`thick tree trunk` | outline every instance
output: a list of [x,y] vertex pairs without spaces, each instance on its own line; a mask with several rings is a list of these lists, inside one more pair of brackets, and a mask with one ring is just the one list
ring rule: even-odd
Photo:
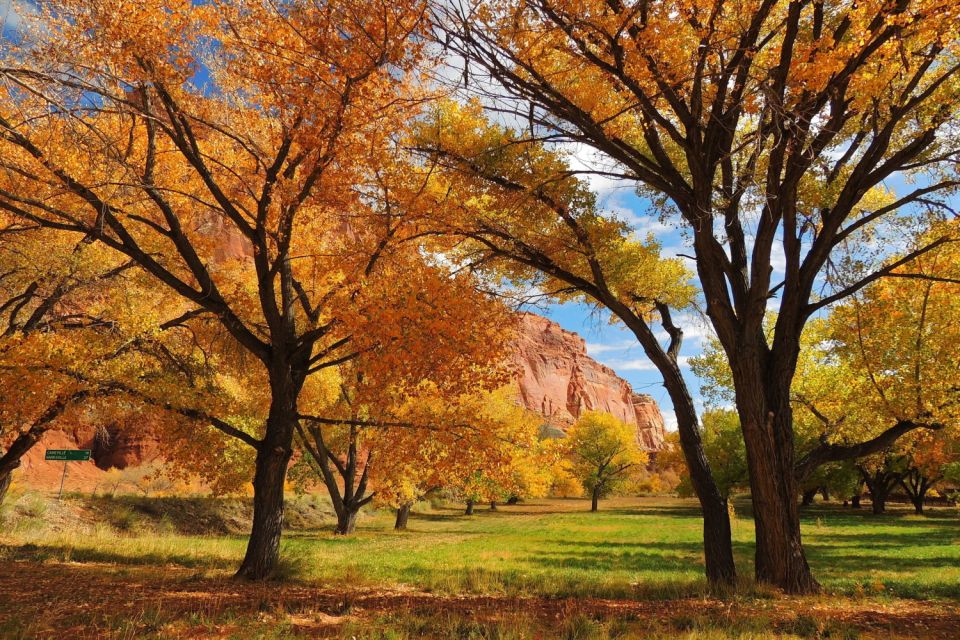
[[876,515],[884,514],[886,500],[894,487],[901,482],[902,478],[900,474],[895,473],[882,468],[872,473],[868,472],[861,466],[861,476],[870,493],[872,513]]
[[412,506],[412,503],[407,503],[400,506],[397,510],[394,530],[406,530]]
[[801,539],[797,484],[794,471],[795,457],[789,388],[792,376],[791,367],[770,367],[769,354],[765,359],[759,352],[767,347],[758,345],[756,354],[744,348],[730,359],[735,381],[736,401],[747,453],[756,537],[755,576],[757,581],[775,586],[790,594],[805,594],[819,592],[819,585],[813,577],[806,559]]
[[851,508],[856,509],[861,509],[861,497],[859,492],[851,497]]
[[245,557],[235,576],[251,580],[263,580],[271,575],[278,561],[284,511],[284,486],[288,464],[291,453],[289,448],[270,447],[262,445],[256,459],[256,466],[254,479],[253,522]]
[[[921,495],[911,497],[911,501],[915,509],[915,514],[922,515],[924,511],[924,501],[925,496]],[[0,503],[2,503],[2,493],[0,493]],[[2,487],[0,487],[0,492],[2,492]]]
[[7,472],[0,475],[0,505],[2,505],[4,501],[7,491],[11,483],[12,479],[12,472]]
[[251,580],[262,580],[270,577],[277,564],[284,516],[284,487],[289,463],[292,453],[293,438],[298,418],[297,409],[297,399],[302,382],[294,382],[289,370],[280,363],[271,372],[271,406],[264,437],[257,449],[253,487],[253,523],[244,559],[235,577]]
[[592,492],[591,508],[591,512],[598,512],[599,494],[599,488],[595,488]]
[[470,500],[466,501],[465,515],[474,515],[474,501]]
[[815,487],[806,491],[802,495],[801,506],[810,506],[813,502],[816,495],[819,489]]
[[338,518],[337,525],[334,532],[337,535],[350,535],[355,531],[356,525],[356,520],[359,512],[359,508],[347,507],[342,513],[338,514]]
[[826,487],[822,487],[820,491],[821,495],[822,498],[824,502],[828,502],[830,499],[829,489]]
[[885,507],[886,495],[881,492],[871,493],[871,503],[872,513],[876,515],[885,514]]
[[497,502],[495,501],[491,501],[490,504],[490,510],[493,511],[497,511]]

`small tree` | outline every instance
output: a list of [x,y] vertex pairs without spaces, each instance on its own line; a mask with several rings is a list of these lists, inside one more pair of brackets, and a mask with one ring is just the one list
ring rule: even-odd
[[597,412],[586,412],[568,433],[569,449],[574,460],[574,469],[586,489],[592,496],[591,511],[596,512],[600,498],[610,494],[631,470],[647,461],[647,454],[639,447],[635,431],[632,427],[609,414]]
[[922,514],[926,497],[929,491],[945,480],[951,465],[960,459],[960,440],[958,436],[959,431],[955,425],[938,431],[922,431],[914,432],[900,445],[907,458],[907,467],[900,481],[901,486],[912,502],[917,514]]

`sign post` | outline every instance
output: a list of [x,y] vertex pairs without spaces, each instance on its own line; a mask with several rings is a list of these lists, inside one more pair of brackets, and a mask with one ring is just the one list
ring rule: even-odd
[[91,450],[83,449],[79,450],[59,449],[48,449],[45,453],[45,460],[58,461],[63,461],[64,464],[60,487],[58,494],[58,500],[62,499],[62,495],[67,469],[67,463],[70,461],[86,461],[91,459]]

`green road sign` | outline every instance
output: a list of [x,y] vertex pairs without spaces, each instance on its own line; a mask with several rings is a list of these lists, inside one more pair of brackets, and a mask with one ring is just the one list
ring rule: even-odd
[[91,450],[84,449],[82,450],[73,450],[47,449],[45,455],[45,460],[64,461],[86,461],[91,459]]

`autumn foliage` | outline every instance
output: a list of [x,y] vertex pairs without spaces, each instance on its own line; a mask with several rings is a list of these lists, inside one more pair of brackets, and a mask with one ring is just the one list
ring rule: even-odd
[[[338,533],[349,533],[359,508],[374,500],[401,510],[439,487],[470,504],[586,488],[596,502],[646,459],[629,427],[606,416],[587,412],[563,442],[542,438],[540,419],[520,407],[507,363],[515,317],[503,302],[525,290],[556,303],[584,303],[627,328],[661,376],[678,421],[675,457],[703,510],[705,571],[712,586],[736,584],[728,502],[731,490],[750,487],[756,526],[756,579],[793,593],[818,591],[803,551],[796,495],[859,468],[861,477],[898,483],[919,503],[956,460],[959,253],[955,206],[960,105],[960,6],[954,0],[677,0],[624,3],[618,0],[334,0],[327,2],[49,0],[11,36],[0,57],[0,497],[20,459],[47,431],[77,423],[134,424],[163,442],[172,474],[201,476],[216,492],[253,486],[253,527],[239,577],[266,579],[277,565],[289,466],[298,485],[325,485],[338,515]],[[705,310],[716,342],[694,367],[736,410],[700,412],[683,371],[681,311]],[[654,217],[688,244],[678,256],[604,206],[582,174],[630,183]],[[578,168],[572,148],[590,148],[602,166]]]

